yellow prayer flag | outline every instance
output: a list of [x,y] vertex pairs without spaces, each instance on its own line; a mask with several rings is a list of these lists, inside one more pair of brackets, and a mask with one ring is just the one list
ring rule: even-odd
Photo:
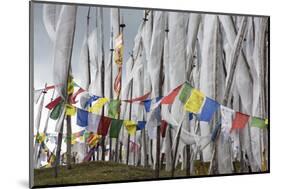
[[123,53],[124,49],[123,44],[123,37],[122,32],[121,34],[117,36],[115,40],[114,59],[115,63],[121,66],[123,61]]
[[135,135],[136,131],[136,129],[137,123],[131,120],[124,120],[124,122],[123,122],[125,127],[127,131],[130,135]]
[[92,107],[89,107],[88,111],[92,113],[99,113],[100,109],[102,108],[104,104],[108,102],[110,100],[107,98],[99,98],[96,102]]
[[69,95],[73,93],[74,91],[74,84],[73,77],[71,76],[69,76],[67,86],[68,90],[67,88],[68,91],[67,91]]
[[69,116],[74,116],[76,112],[76,107],[73,106],[69,104],[66,104],[66,115]]
[[199,112],[204,100],[204,94],[199,91],[196,89],[192,89],[191,95],[188,99],[184,106],[185,110],[193,113],[197,113]]
[[40,144],[45,141],[46,135],[43,133],[38,133],[36,136],[36,142]]

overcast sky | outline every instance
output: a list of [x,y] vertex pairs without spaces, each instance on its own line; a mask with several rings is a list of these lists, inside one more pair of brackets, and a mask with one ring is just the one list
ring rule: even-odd
[[[53,44],[48,35],[43,23],[43,16],[42,12],[43,4],[39,3],[33,3],[34,7],[34,73],[34,89],[43,88],[45,83],[53,84],[52,75],[53,57],[54,53]],[[137,33],[138,28],[142,20],[143,14],[143,10],[125,9],[120,9],[121,16],[125,17],[124,18],[124,22],[126,26],[124,30],[124,62],[126,62],[133,47],[134,38]],[[72,67],[74,74],[77,70],[77,68],[79,61],[80,51],[82,44],[86,31],[86,20],[88,10],[88,6],[78,6],[78,10],[77,15],[75,36],[72,59]],[[104,48],[106,59],[109,52],[110,28],[110,8],[103,8],[104,28]],[[95,22],[95,13],[96,11],[94,6],[91,6],[90,25],[90,29],[92,29]]]
[[[33,34],[34,36],[34,88],[36,89],[43,88],[46,82],[49,86],[53,84],[52,73],[53,75],[53,59],[54,53],[53,44],[48,35],[43,23],[43,16],[42,12],[43,4],[39,3],[33,3],[34,7],[34,30]],[[126,25],[124,32],[124,63],[128,58],[130,54],[128,53],[132,51],[134,39],[137,32],[139,26],[142,21],[142,17],[143,13],[141,10],[125,9],[120,9],[120,13],[124,16],[124,21]],[[82,43],[84,39],[86,32],[86,19],[88,10],[88,6],[78,6],[74,44],[73,52],[72,57],[72,70],[74,73],[78,71],[77,70]],[[104,46],[105,54],[105,58],[107,58],[109,52],[110,30],[110,8],[103,8],[104,28],[104,39],[105,41]],[[44,128],[47,117],[48,112],[47,108],[43,108],[42,113],[40,128],[40,132],[42,132]],[[56,121],[49,119],[49,121],[47,133],[53,133],[55,127]],[[90,28],[92,29],[95,23],[95,7],[92,6],[91,11]],[[79,131],[84,128],[76,126],[76,116],[74,116],[72,120],[72,128],[74,133]],[[49,91],[45,97],[44,106],[49,102],[53,91]],[[36,119],[36,116],[38,112],[38,102],[35,106],[34,118]]]

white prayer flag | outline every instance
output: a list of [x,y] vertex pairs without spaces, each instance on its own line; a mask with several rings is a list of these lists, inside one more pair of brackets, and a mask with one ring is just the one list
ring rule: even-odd
[[89,113],[88,116],[88,123],[87,130],[95,133],[97,132],[98,127],[101,117],[100,115]]
[[221,114],[221,132],[224,139],[227,139],[229,136],[232,125],[233,116],[234,114],[234,110],[231,109],[222,105],[220,106]]

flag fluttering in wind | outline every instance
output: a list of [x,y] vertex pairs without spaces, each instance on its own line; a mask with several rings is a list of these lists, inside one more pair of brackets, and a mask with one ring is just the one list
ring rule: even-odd
[[249,115],[244,114],[239,112],[236,112],[234,120],[233,119],[232,129],[241,129],[245,127],[249,119]]
[[149,112],[150,111],[150,107],[151,105],[152,99],[148,99],[148,100],[143,101],[146,112]]
[[259,128],[263,129],[266,128],[266,124],[267,125],[264,119],[259,118],[255,117],[252,117],[251,119],[250,126]]
[[45,133],[38,133],[35,137],[36,142],[40,144],[45,141],[46,137]]
[[91,105],[94,101],[99,100],[97,99],[101,98],[95,95],[94,95],[90,97],[85,104],[85,108],[86,108]]
[[116,117],[118,114],[120,108],[121,102],[120,100],[112,100],[109,102],[108,109],[108,116],[112,118],[116,118]]
[[137,128],[137,130],[141,130],[145,128],[146,122],[147,121],[138,121]]
[[163,97],[162,101],[161,99],[161,104],[172,104],[174,101],[180,90],[182,86],[183,85],[179,85],[179,86],[172,90],[167,96]]
[[100,135],[105,136],[107,135],[109,127],[111,123],[111,119],[109,117],[101,116],[101,118],[99,124],[97,133]]
[[69,104],[66,104],[66,115],[70,116],[74,116],[76,112],[76,107],[73,106]]
[[185,106],[186,111],[188,111],[194,113],[198,113],[200,110],[204,100],[204,94],[199,91],[196,89],[192,89],[191,94],[191,95],[186,102],[184,108]]
[[107,98],[99,98],[96,103],[92,105],[93,106],[88,109],[90,111],[88,112],[94,113],[98,113],[104,105],[104,104],[108,102],[110,100]]
[[72,104],[76,104],[77,103],[76,98],[79,94],[85,91],[84,89],[80,88],[79,87],[78,91],[77,91],[69,96],[69,102]]
[[193,89],[191,85],[189,83],[185,82],[183,85],[182,89],[179,96],[179,100],[183,103],[185,103],[190,96],[191,94],[192,89]]
[[50,110],[51,110],[55,107],[61,102],[62,98],[60,96],[58,97],[45,106],[47,108]]
[[110,132],[110,138],[118,138],[119,133],[122,125],[123,124],[123,120],[112,119],[111,121]]
[[96,114],[89,113],[88,118],[88,125],[87,130],[92,132],[97,133],[98,128],[101,118],[101,116]]
[[55,106],[50,115],[50,118],[54,120],[57,120],[59,117],[62,111],[63,103],[63,101],[60,102]]
[[222,105],[220,106],[221,116],[221,132],[226,140],[228,138],[232,127],[232,123],[234,114],[234,111],[231,109]]
[[135,135],[137,126],[137,123],[135,121],[129,120],[124,120],[124,125],[127,131],[130,135]]
[[209,98],[207,96],[201,112],[199,116],[199,120],[202,121],[210,122],[212,118],[214,113],[216,112],[219,107],[219,103],[214,100],[213,100]]
[[81,109],[77,109],[77,125],[81,126],[82,127],[86,127],[88,124],[88,111],[83,110]]

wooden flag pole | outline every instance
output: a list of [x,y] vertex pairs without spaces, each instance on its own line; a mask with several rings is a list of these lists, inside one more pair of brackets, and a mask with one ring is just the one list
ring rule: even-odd
[[[60,159],[61,147],[62,143],[63,129],[63,125],[64,121],[62,121],[60,130],[58,134],[58,142],[56,152],[55,170],[55,172],[54,176],[57,177],[58,175],[58,167],[60,163]],[[63,120],[65,119],[65,115],[63,111],[62,114],[64,114]]]
[[87,50],[88,54],[87,52],[88,58],[88,83],[89,81],[88,85],[88,87],[91,81],[91,73],[90,58],[90,54],[89,45],[88,41],[90,33],[89,29],[90,15],[91,7],[88,8],[87,21]]
[[72,133],[71,122],[71,116],[69,115],[66,116],[67,128],[67,169],[71,169],[71,137]]
[[[119,147],[119,134],[116,139],[115,148],[115,162],[118,162],[118,155],[119,151],[121,151],[121,160],[122,158],[122,144],[120,141],[120,146],[121,150],[118,150],[119,149],[118,145]],[[119,26],[119,34],[123,33],[124,28],[126,25],[124,24],[124,20],[122,16],[121,22]],[[120,93],[122,90],[122,69],[121,70],[120,87],[120,92],[118,94],[117,99],[120,100]],[[118,115],[118,119],[120,119],[121,108],[121,104],[119,107]],[[120,21],[120,9],[118,9],[118,15]],[[124,37],[122,34],[122,46],[124,43]],[[123,56],[122,59],[123,61]],[[122,68],[122,64],[121,67]]]
[[171,176],[174,177],[175,173],[177,156],[178,148],[180,137],[182,126],[178,126],[180,127],[179,130],[176,140],[176,145],[175,150],[172,161],[172,169],[171,174],[172,172]]
[[[127,147],[126,162],[127,166],[129,162],[129,156],[130,150],[129,152],[130,148],[130,134],[128,133]],[[134,84],[133,79],[130,84],[130,99],[132,99],[133,87]],[[130,102],[129,107],[129,120],[131,120],[132,102],[131,104]],[[133,53],[131,54],[132,62],[132,68],[134,67],[134,63],[135,63],[133,55]]]
[[150,145],[149,143],[150,147],[150,153],[149,151],[150,155],[151,164],[153,165],[151,165],[153,168],[154,163],[153,154],[152,156],[153,152],[153,149],[152,151],[153,145],[153,141],[151,138],[149,141]]
[[[147,143],[150,141],[147,141],[147,136],[145,127],[143,130],[142,128],[141,134],[142,132],[143,145],[144,161],[144,167],[148,168],[149,156],[147,152]],[[144,19],[143,19],[145,24],[146,24],[148,20],[147,17],[149,13],[146,9],[144,12]]]
[[[71,169],[71,139],[72,133],[71,120],[71,116],[69,115],[66,116],[67,126],[67,131],[66,135],[67,143],[67,169]],[[73,51],[73,46],[75,34],[75,30],[76,26],[74,26],[74,31],[72,39],[72,43],[70,55],[70,59],[68,71],[67,82],[67,87],[68,85],[68,79],[71,73],[71,62]],[[66,101],[69,105],[70,103],[70,101],[68,92],[67,90]]]
[[[186,144],[185,147],[186,161],[186,168],[185,166],[186,172],[186,176],[190,176],[190,162],[191,156],[190,149],[190,145]],[[187,126],[188,130],[186,131],[190,132],[190,121],[188,117],[188,128]]]
[[113,138],[109,137],[109,161],[113,160],[112,159],[112,139]]
[[160,127],[158,124],[157,129],[157,134],[156,149],[156,161],[155,176],[157,178],[159,178],[160,172]]
[[[110,46],[111,44],[110,48],[110,52],[111,56],[110,55],[111,61],[111,65],[110,63],[111,68],[110,77],[110,86],[112,86],[112,82],[113,76],[112,78],[113,72],[113,64],[112,66],[113,62],[113,54],[114,50],[113,43],[113,31],[111,31],[111,38],[112,40]],[[106,136],[102,136],[101,144],[102,146],[102,160],[105,161],[105,140]],[[111,155],[112,145],[112,141],[110,137],[109,140],[109,160],[111,160]],[[111,92],[110,97],[114,96],[113,95],[112,90],[109,91]]]
[[[90,19],[90,15],[91,7],[88,7],[87,22],[86,32],[87,38],[87,46],[88,64],[87,63],[88,67],[88,80],[87,87],[88,85],[87,89],[89,87],[91,80],[91,72],[90,57],[90,52],[89,47],[90,49],[88,41],[90,33],[89,27]],[[86,143],[86,139],[85,142],[85,149],[87,153],[88,151],[88,145]]]
[[135,160],[136,162],[136,133],[134,136],[134,143],[133,148],[134,146],[133,151],[134,149],[133,154],[133,163],[134,167],[136,164]]

